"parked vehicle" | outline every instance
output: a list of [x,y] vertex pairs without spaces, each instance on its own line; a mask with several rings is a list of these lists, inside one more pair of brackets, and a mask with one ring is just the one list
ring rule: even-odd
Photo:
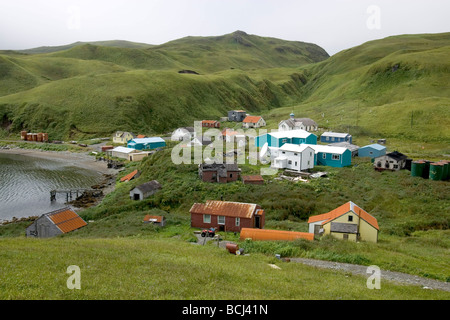
[[209,228],[211,229],[206,229],[202,230],[201,236],[204,237],[211,237],[211,238],[215,236],[215,228]]

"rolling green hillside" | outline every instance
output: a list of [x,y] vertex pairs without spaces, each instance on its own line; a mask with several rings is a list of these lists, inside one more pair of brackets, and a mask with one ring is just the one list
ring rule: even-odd
[[[438,34],[410,35],[396,36],[370,42],[341,52],[324,61],[307,67],[305,71],[307,82],[303,89],[305,99],[294,109],[297,116],[306,115],[316,119],[322,127],[337,130],[349,130],[355,134],[363,133],[374,137],[381,136],[424,141],[449,141],[450,133],[450,72],[450,33]],[[271,115],[273,125],[292,112],[292,108],[274,110]]]
[[[189,37],[146,48],[131,48],[86,44],[46,54],[28,55],[9,53],[0,54],[0,115],[3,125],[16,133],[21,129],[48,131],[53,139],[61,139],[109,134],[117,130],[139,131],[148,134],[158,134],[185,125],[192,125],[192,120],[217,119],[230,109],[237,108],[264,115],[270,128],[276,128],[278,123],[293,111],[298,115],[315,119],[323,129],[344,130],[366,139],[382,137],[429,143],[449,143],[450,121],[448,114],[450,103],[450,60],[450,34],[401,35],[369,42],[329,57],[323,49],[312,44],[261,37],[237,31],[231,34],[215,37]],[[193,70],[200,74],[178,74],[179,70]]]

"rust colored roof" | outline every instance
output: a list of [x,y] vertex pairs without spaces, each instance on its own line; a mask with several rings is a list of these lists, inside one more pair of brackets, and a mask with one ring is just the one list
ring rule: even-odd
[[227,128],[221,132],[222,134],[222,135],[226,136],[230,136],[239,134],[240,133],[236,131],[229,128]]
[[147,215],[144,217],[144,221],[147,221],[161,223],[163,221],[164,217],[162,216],[157,216]]
[[146,135],[138,135],[137,138],[146,138]]
[[351,211],[358,215],[362,219],[374,227],[379,231],[379,226],[376,218],[371,215],[352,202],[351,201],[327,213],[314,216],[311,216],[308,221],[308,223],[312,223],[322,221],[322,225],[327,223]]
[[242,121],[245,123],[256,123],[263,117],[259,116],[248,116]]
[[206,123],[213,124],[218,122],[219,121],[211,120],[203,120],[202,123]]
[[121,182],[128,181],[129,181],[135,177],[138,173],[138,170],[136,170],[128,174],[120,179]]
[[86,226],[87,224],[79,215],[69,208],[65,208],[63,209],[48,213],[47,216],[63,233],[67,233],[80,228]]
[[207,200],[205,204],[196,203],[190,208],[190,213],[203,214],[207,214],[219,216],[224,216],[246,218],[252,218],[256,210],[260,207],[256,204],[234,202],[218,201]]
[[255,229],[251,228],[241,228],[240,239],[243,240],[250,238],[255,241],[261,240],[274,241],[292,241],[298,239],[306,239],[311,241],[314,240],[314,234],[310,233],[298,232],[287,231],[277,230]]
[[245,182],[258,182],[263,181],[264,183],[264,180],[262,176],[260,175],[250,175],[246,176],[242,176],[242,180]]

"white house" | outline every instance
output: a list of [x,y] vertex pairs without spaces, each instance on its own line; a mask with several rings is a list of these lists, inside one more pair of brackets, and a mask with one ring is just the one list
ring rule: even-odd
[[171,141],[178,141],[189,140],[189,141],[196,137],[196,135],[195,131],[193,127],[183,127],[177,129],[173,132],[171,137]]
[[306,145],[284,144],[281,148],[270,148],[272,164],[272,168],[284,169],[288,169],[298,171],[302,171],[314,168],[314,164],[315,154],[314,149],[310,146]]
[[264,119],[260,116],[247,116],[243,121],[243,128],[258,128],[266,126],[266,123]]
[[290,119],[284,120],[279,123],[278,131],[282,131],[299,130],[297,129],[308,131],[308,132],[313,131],[317,131],[318,129],[318,124],[313,120],[309,118],[295,118],[294,112],[290,114]]

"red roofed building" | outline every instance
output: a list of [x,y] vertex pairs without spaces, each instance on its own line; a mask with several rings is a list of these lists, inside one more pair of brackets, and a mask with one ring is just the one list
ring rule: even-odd
[[248,129],[249,128],[257,128],[266,126],[266,123],[264,119],[260,116],[247,116],[243,121],[243,127]]
[[311,216],[308,221],[309,225],[309,232],[318,235],[325,235],[329,234],[336,238],[340,239],[356,241],[363,240],[361,241],[377,242],[378,238],[379,226],[376,218],[371,215],[352,202],[351,201],[327,213],[314,216]]
[[203,120],[202,123],[202,127],[215,128],[220,128],[220,122],[212,120]]
[[196,228],[215,228],[220,231],[240,232],[241,228],[263,228],[265,223],[265,213],[260,206],[256,204],[208,200],[205,204],[200,203],[196,203],[190,208],[191,220],[191,227]]
[[43,215],[36,220],[29,226],[27,227],[26,232],[27,237],[47,238],[71,232],[87,225],[87,223],[76,213],[70,208],[66,207]]
[[135,178],[139,177],[139,172],[138,170],[134,170],[134,171],[128,174],[120,179],[121,182],[127,182]]

